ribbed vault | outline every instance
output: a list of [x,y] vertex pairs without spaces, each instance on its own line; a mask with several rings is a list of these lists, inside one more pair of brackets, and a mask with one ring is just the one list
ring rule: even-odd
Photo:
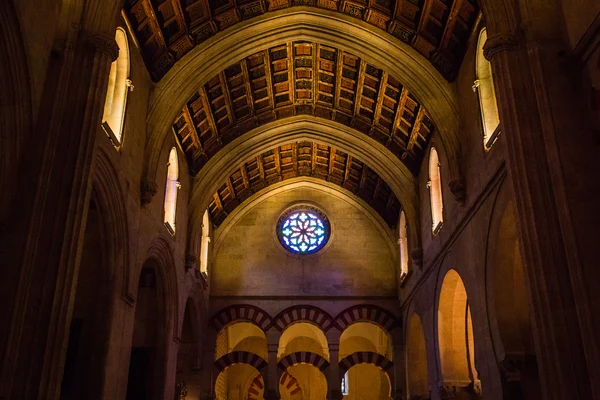
[[361,198],[377,211],[390,226],[397,225],[400,209],[400,203],[386,182],[363,162],[339,150],[314,142],[302,141],[279,146],[247,161],[228,177],[215,193],[209,208],[211,219],[217,226],[237,207],[253,194],[275,183],[301,176],[308,176],[325,180],[336,184],[350,191]]
[[269,122],[297,115],[309,115],[336,121],[367,135],[385,146],[415,174],[419,169],[427,143],[434,130],[432,119],[427,111],[398,79],[349,52],[317,43],[303,42],[289,42],[278,46],[263,50],[233,64],[210,79],[190,98],[175,121],[173,129],[187,157],[191,172],[195,174],[220,150],[235,138],[259,126]]
[[477,0],[281,0],[129,0],[125,2],[126,14],[140,44],[145,61],[154,80],[158,81],[175,63],[196,46],[218,33],[245,20],[249,20],[262,14],[297,6],[307,6],[319,11],[340,13],[366,22],[372,30],[391,34],[395,39],[411,46],[425,57],[450,81],[454,78],[463,58],[467,42],[479,11]]

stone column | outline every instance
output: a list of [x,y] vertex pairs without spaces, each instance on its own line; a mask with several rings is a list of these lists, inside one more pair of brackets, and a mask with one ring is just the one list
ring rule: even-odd
[[207,330],[207,335],[203,340],[202,364],[201,367],[201,384],[202,400],[216,399],[215,386],[219,372],[214,365],[215,360],[215,356],[217,332],[210,327]]
[[[560,2],[553,0],[543,2],[532,0],[521,6],[527,10],[513,10],[514,15],[524,15],[531,19],[524,21],[505,21],[504,25],[496,21],[485,46],[485,56],[491,60],[502,126],[502,134],[506,142],[508,166],[514,190],[516,207],[519,219],[520,242],[530,294],[534,332],[544,399],[600,398],[592,382],[600,381],[598,374],[598,314],[592,314],[588,294],[597,296],[599,283],[598,277],[597,256],[590,258],[590,239],[598,243],[598,220],[597,203],[592,206],[590,197],[599,194],[597,171],[598,141],[594,139],[582,100],[581,91],[570,62],[564,56],[568,50],[561,28],[563,22]],[[509,9],[519,7],[519,2],[505,2]],[[501,3],[489,0],[485,3]]]
[[277,366],[278,361],[277,357],[281,332],[274,327],[271,327],[266,333],[267,340],[268,360],[266,360],[268,363],[266,370],[266,374],[262,374],[265,381],[265,391],[264,396],[265,400],[275,400],[279,399],[279,384],[281,373]]
[[388,370],[387,373],[389,374],[391,386],[391,397],[395,400],[401,400],[405,398],[406,392],[406,372],[405,349],[403,330],[398,327],[391,332],[392,342],[393,358],[392,360],[394,364],[392,369]]
[[4,263],[0,272],[0,280],[11,283],[11,288],[3,293],[1,308],[6,322],[0,327],[4,354],[0,374],[0,398],[13,399],[55,399],[59,397],[77,279],[78,267],[90,193],[89,178],[96,135],[100,127],[111,62],[118,56],[118,48],[114,40],[115,24],[122,2],[114,0],[88,0],[78,21],[68,21],[68,32],[56,40],[48,62],[48,70],[35,128],[35,141],[30,143],[23,155],[16,198],[7,221],[3,221],[3,226],[12,228],[0,230],[0,251]]
[[328,391],[329,395],[328,399],[333,400],[341,400],[343,397],[341,389],[341,385],[342,375],[339,366],[339,349],[341,333],[335,326],[326,332],[326,334],[329,348],[330,364],[326,371],[326,375],[328,384]]

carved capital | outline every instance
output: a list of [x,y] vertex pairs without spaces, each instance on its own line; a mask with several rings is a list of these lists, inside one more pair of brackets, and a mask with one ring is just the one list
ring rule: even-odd
[[498,363],[500,371],[504,380],[509,383],[514,382],[521,382],[521,371],[525,362],[524,357],[520,356],[516,356],[506,355],[505,359]]
[[195,264],[196,264],[197,258],[195,255],[191,254],[187,254],[185,257],[185,269],[188,270],[194,268]]
[[141,204],[143,205],[150,204],[153,198],[157,191],[158,186],[155,181],[147,177],[143,177],[140,184],[141,198]]
[[415,265],[419,268],[423,267],[422,266],[423,260],[423,249],[421,248],[416,248],[411,251],[411,258],[414,264]]
[[84,32],[82,35],[82,40],[83,44],[97,50],[110,56],[111,60],[114,61],[118,58],[119,52],[119,48],[114,37],[98,33],[94,33]]
[[484,46],[484,56],[487,60],[491,61],[496,55],[504,51],[512,51],[516,50],[519,46],[520,39],[518,35],[514,33],[505,33],[489,37],[488,38]]
[[454,196],[455,200],[463,204],[466,198],[466,189],[464,183],[462,179],[457,179],[449,182],[449,186],[450,190]]

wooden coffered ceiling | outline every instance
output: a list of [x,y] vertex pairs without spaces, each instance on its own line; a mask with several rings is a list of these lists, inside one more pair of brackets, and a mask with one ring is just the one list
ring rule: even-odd
[[217,33],[241,21],[272,11],[295,6],[308,6],[335,11],[366,21],[377,29],[385,30],[400,40],[410,45],[423,55],[449,80],[454,79],[462,61],[468,40],[475,23],[479,8],[476,0],[288,0],[126,0],[125,12],[139,42],[147,66],[154,80],[158,81],[177,61],[193,48]]
[[278,182],[297,177],[305,176],[322,179],[336,184],[352,192],[373,207],[391,227],[397,225],[401,204],[385,181],[363,162],[343,152],[328,146],[305,141],[280,146],[244,163],[222,184],[214,195],[209,207],[209,213],[212,221],[218,226],[236,207],[253,194],[266,187]]
[[297,115],[311,115],[344,124],[374,139],[385,146],[395,155],[416,175],[421,164],[428,141],[434,130],[433,122],[427,111],[397,79],[350,53],[316,43],[292,42],[256,53],[230,66],[203,85],[187,103],[173,124],[173,131],[186,155],[191,172],[194,176],[220,149],[237,137],[265,123]]

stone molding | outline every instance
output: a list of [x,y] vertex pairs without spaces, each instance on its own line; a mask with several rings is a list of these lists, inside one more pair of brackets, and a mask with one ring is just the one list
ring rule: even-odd
[[117,60],[119,53],[119,48],[116,41],[114,37],[106,35],[101,33],[97,33],[83,32],[81,41],[85,45],[95,49],[109,56],[113,62]]
[[520,40],[519,36],[515,33],[505,33],[488,37],[488,38],[484,46],[484,56],[487,60],[492,61],[495,56],[500,53],[506,51],[512,51],[517,50],[520,44]]

